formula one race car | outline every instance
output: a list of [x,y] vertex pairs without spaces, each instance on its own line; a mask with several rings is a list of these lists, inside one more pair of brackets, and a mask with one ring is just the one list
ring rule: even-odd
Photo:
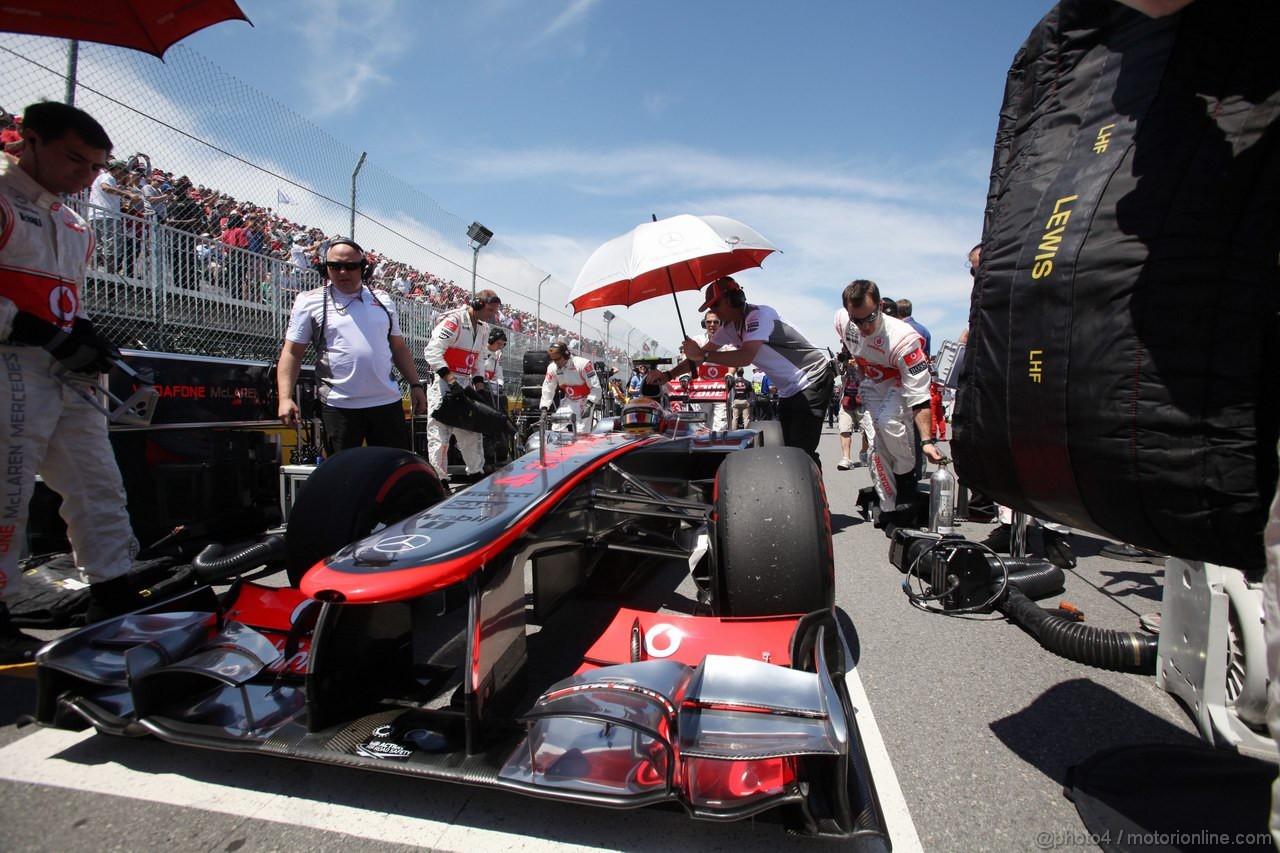
[[[887,836],[845,681],[854,662],[835,603],[830,518],[817,468],[801,450],[782,446],[778,426],[713,433],[695,416],[673,416],[653,400],[636,400],[626,406],[610,432],[544,434],[540,447],[464,491],[445,498],[432,467],[411,453],[383,448],[347,450],[318,466],[296,500],[286,533],[288,586],[275,588],[239,579],[220,595],[208,585],[139,612],[89,626],[55,641],[38,653],[38,721],[45,725],[127,736],[151,735],[171,743],[274,755],[501,788],[542,797],[617,807],[678,803],[696,818],[721,821],[768,813],[794,832],[827,837]],[[696,616],[616,607],[638,576],[670,571],[686,563],[697,581]],[[580,617],[586,606],[603,630]]]

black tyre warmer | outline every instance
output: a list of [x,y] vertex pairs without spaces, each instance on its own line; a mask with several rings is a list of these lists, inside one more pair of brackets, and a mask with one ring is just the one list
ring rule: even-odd
[[961,481],[1011,507],[1168,554],[1251,570],[1263,565],[1262,530],[1277,476],[1276,446],[1280,409],[1272,361],[1277,357],[1280,235],[1280,4],[1270,0],[1195,2],[1176,15],[1154,20],[1110,0],[1067,0],[1042,20],[1013,61],[1000,116],[982,240],[983,254],[971,301],[969,345],[955,416],[954,456]]

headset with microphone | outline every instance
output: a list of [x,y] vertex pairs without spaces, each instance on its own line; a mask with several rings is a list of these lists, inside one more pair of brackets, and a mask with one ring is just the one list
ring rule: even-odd
[[471,301],[470,306],[473,310],[478,312],[484,309],[486,305],[493,304],[502,305],[502,299],[491,291],[481,291],[489,295],[483,296],[479,295]]
[[328,278],[328,263],[327,254],[330,249],[336,246],[345,245],[354,249],[360,254],[361,270],[361,281],[368,281],[372,276],[373,268],[366,257],[363,249],[351,238],[339,237],[327,242],[321,247],[320,258],[317,262],[315,268],[318,274],[323,278]]

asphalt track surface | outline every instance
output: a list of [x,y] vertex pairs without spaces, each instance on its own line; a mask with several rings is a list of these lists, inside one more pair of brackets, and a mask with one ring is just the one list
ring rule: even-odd
[[[1091,848],[1076,809],[1061,793],[1068,768],[1107,747],[1127,744],[1199,742],[1187,713],[1148,676],[1105,672],[1052,655],[1020,628],[997,615],[955,619],[915,610],[901,591],[902,575],[887,562],[887,541],[854,508],[858,489],[871,483],[867,470],[837,471],[838,437],[828,429],[821,446],[832,513],[837,569],[837,603],[856,627],[857,672],[867,700],[859,715],[895,850],[1032,851],[1048,836],[1055,845]],[[760,821],[717,825],[691,821],[675,810],[611,811],[543,801],[500,792],[266,757],[170,747],[153,740],[131,740],[16,726],[34,704],[34,681],[0,676],[0,850],[316,850],[480,850],[769,851],[830,849],[827,842],[787,837],[777,825]],[[1139,615],[1158,610],[1163,573],[1157,566],[1116,562],[1097,555],[1105,540],[1078,534],[1071,537],[1080,565],[1068,573],[1065,592],[1042,603],[1072,602],[1096,626],[1137,631]],[[686,612],[692,591],[688,583],[647,589],[651,602]],[[983,539],[989,527],[970,523],[961,528],[971,539]],[[843,851],[884,849],[874,843],[838,844]]]

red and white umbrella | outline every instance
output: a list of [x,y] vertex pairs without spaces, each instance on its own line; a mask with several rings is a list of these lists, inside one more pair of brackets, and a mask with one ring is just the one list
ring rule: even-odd
[[171,45],[197,31],[225,20],[249,20],[233,0],[82,0],[12,0],[0,6],[0,31],[21,33],[95,42],[134,49],[161,57]]
[[569,297],[569,303],[576,313],[605,306],[627,306],[664,294],[698,290],[721,277],[760,265],[765,257],[779,250],[755,230],[736,220],[718,215],[697,216],[684,214],[640,225],[630,232],[605,243],[590,256],[579,275]]

